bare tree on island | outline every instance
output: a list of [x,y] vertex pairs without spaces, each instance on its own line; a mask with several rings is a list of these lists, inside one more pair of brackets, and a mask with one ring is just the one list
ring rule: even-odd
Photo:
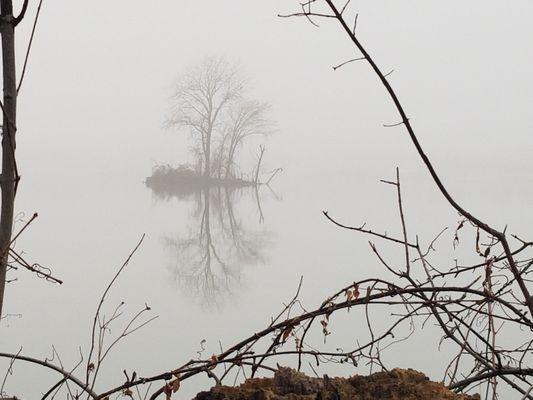
[[243,87],[243,82],[238,77],[236,68],[230,65],[224,60],[220,58],[210,58],[203,61],[198,67],[191,69],[177,85],[173,99],[175,103],[167,123],[168,127],[188,128],[195,141],[194,147],[199,148],[203,163],[202,169],[203,175],[208,179],[211,175],[211,158],[213,139],[213,134],[220,124],[221,114],[230,103],[240,97]]
[[208,180],[212,178],[223,179],[235,178],[237,152],[247,137],[254,135],[268,134],[268,121],[266,115],[269,108],[267,104],[245,98],[245,81],[241,76],[239,69],[222,58],[211,57],[189,70],[178,82],[172,99],[174,103],[165,126],[189,130],[193,143],[192,150],[196,158],[198,168],[204,178]]

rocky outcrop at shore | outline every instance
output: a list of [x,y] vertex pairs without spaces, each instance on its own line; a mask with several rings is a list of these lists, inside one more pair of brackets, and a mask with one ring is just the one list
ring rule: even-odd
[[248,379],[238,387],[216,386],[207,392],[200,392],[194,400],[480,400],[478,395],[471,396],[452,392],[445,388],[443,384],[430,381],[424,374],[411,369],[395,369],[389,372],[380,372],[367,376],[361,376],[357,375],[349,378],[329,377],[319,378],[309,377],[292,369],[280,367],[273,378],[258,378]]

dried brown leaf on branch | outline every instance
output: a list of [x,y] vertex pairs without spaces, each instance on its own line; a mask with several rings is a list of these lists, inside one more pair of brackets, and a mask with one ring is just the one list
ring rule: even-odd
[[466,220],[467,219],[462,219],[456,229],[454,235],[453,243],[453,247],[456,248],[459,243],[458,231],[462,229]]
[[288,326],[283,332],[282,337],[282,343],[285,343],[290,334],[291,334],[292,330],[292,326]]

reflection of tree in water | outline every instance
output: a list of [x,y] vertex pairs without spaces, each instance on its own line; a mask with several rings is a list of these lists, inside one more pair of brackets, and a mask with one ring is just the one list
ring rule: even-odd
[[[239,197],[250,190],[234,190],[221,187],[217,188],[205,188],[194,196],[196,207],[193,215],[196,225],[190,228],[189,233],[185,236],[173,238],[168,237],[163,240],[165,244],[171,252],[175,263],[174,271],[176,279],[196,297],[200,298],[204,305],[213,306],[220,302],[223,297],[231,294],[236,285],[240,282],[242,267],[254,265],[265,261],[264,250],[268,233],[264,231],[253,231],[246,229],[241,219],[236,214],[234,207]],[[256,202],[259,204],[259,195],[255,189]]]

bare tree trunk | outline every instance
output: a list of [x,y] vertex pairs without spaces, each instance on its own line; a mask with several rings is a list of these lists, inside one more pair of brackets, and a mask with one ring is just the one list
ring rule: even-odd
[[0,278],[0,316],[2,313],[8,255],[12,232],[14,209],[15,188],[17,177],[15,163],[15,146],[17,97],[16,80],[14,35],[15,23],[12,0],[1,0],[0,28],[2,47],[3,75],[3,98],[4,108],[3,112],[2,145],[2,172],[0,181],[1,193],[0,230]]
[[205,163],[204,176],[208,179],[210,178],[211,174],[211,145],[211,131],[209,131],[207,135],[206,147],[205,156]]
[[232,148],[231,147],[228,153],[228,158],[226,163],[225,178],[226,179],[231,178],[229,177],[233,175],[231,172],[231,168],[233,164],[233,161],[234,153],[232,150]]
[[231,171],[232,166],[234,162],[235,153],[236,145],[235,140],[233,135],[232,135],[229,146],[228,151],[228,158],[226,164],[226,168],[225,179],[228,179],[230,176],[233,177]]
[[213,129],[212,112],[210,107],[209,116],[209,121],[208,126],[206,132],[206,140],[204,150],[205,167],[204,172],[204,177],[208,180],[211,176],[211,145]]

